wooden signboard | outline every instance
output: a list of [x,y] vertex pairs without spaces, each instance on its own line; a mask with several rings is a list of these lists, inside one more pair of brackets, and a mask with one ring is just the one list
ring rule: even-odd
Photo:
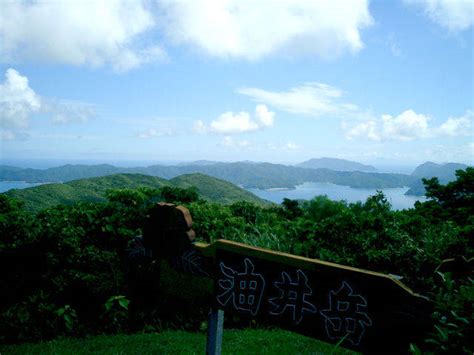
[[[431,304],[426,298],[416,294],[396,279],[384,274],[268,250],[226,240],[220,240],[211,244],[191,243],[190,232],[191,223],[189,213],[180,208],[176,215],[169,211],[172,206],[162,205],[156,208],[173,216],[186,216],[186,221],[177,233],[165,223],[171,234],[159,232],[154,233],[159,241],[149,244],[164,249],[166,253],[158,251],[154,254],[165,254],[169,256],[171,251],[181,251],[168,259],[176,269],[192,274],[212,278],[214,282],[214,309],[223,310],[227,313],[236,313],[246,317],[260,319],[273,325],[332,343],[342,342],[342,346],[364,352],[407,352],[410,343],[418,341],[430,326]],[[179,246],[173,246],[178,235]]]
[[400,282],[387,275],[331,263],[271,251],[225,240],[220,240],[207,247],[197,246],[202,249],[212,248],[215,256],[215,307],[231,313],[235,312],[245,316],[263,319],[274,325],[319,339],[335,343],[342,341],[342,346],[365,352],[403,352],[408,350],[409,343],[417,340],[429,326],[430,303],[423,297],[414,293]]

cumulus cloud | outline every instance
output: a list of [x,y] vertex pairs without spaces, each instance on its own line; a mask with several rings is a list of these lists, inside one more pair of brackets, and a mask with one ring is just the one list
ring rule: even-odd
[[253,117],[250,113],[243,111],[236,113],[229,111],[222,114],[210,123],[208,128],[201,119],[195,122],[193,128],[194,132],[202,134],[209,132],[219,134],[235,134],[255,131],[273,126],[274,122],[274,113],[268,110],[268,108],[264,105],[257,105]]
[[438,127],[433,127],[429,125],[430,117],[417,113],[410,109],[403,112],[397,116],[386,115],[382,115],[380,119],[370,119],[352,126],[345,122],[342,125],[346,138],[350,140],[356,138],[366,138],[376,141],[384,141],[391,140],[406,141],[423,138],[427,138],[452,136],[472,135],[473,119],[473,112],[469,110],[461,117],[457,118],[452,117],[447,120]]
[[174,43],[190,44],[213,56],[220,57],[236,57],[255,60],[277,52],[307,54],[325,57],[333,56],[345,51],[358,51],[364,46],[359,32],[373,23],[366,0],[354,0],[349,4],[344,0],[277,0],[225,0],[221,1],[205,0],[176,0],[161,2],[160,7],[163,12],[163,27],[167,37]]
[[270,91],[251,87],[237,89],[238,93],[248,96],[257,102],[263,103],[287,112],[315,116],[330,115],[339,114],[337,115],[351,114],[358,112],[358,106],[342,101],[343,91],[335,87],[326,84],[315,82],[310,82],[290,89],[286,91]]
[[463,136],[461,135],[470,136],[468,135],[474,136],[473,127],[474,115],[474,111],[468,110],[464,115],[458,118],[451,117],[445,122],[436,130],[439,135],[444,135],[453,137],[456,136]]
[[153,16],[142,1],[113,0],[83,1],[59,1],[23,1],[3,3],[0,15],[0,56],[3,62],[29,61],[29,60],[78,65],[86,64],[94,66],[110,64],[117,70],[127,70],[164,56],[164,52],[159,45],[141,46],[141,36],[153,28],[154,24]]
[[41,107],[41,102],[40,98],[29,85],[27,77],[21,75],[15,69],[9,68],[5,74],[5,80],[0,86],[0,127],[5,128],[26,128],[29,124],[29,116],[33,113],[39,111]]
[[468,30],[474,23],[474,6],[471,0],[428,0],[424,1],[412,0],[405,0],[406,3],[422,8],[427,16],[434,22],[452,32],[458,32]]
[[296,55],[308,55],[326,58],[337,56],[345,52],[358,52],[363,46],[361,31],[371,25],[373,21],[369,11],[368,0],[354,0],[349,3],[345,0],[258,0],[175,0],[171,1],[163,0],[152,2],[144,0],[48,1],[25,1],[5,1],[0,12],[0,58],[5,64],[26,61],[60,63],[72,65],[110,66],[119,71],[125,71],[166,57],[166,47],[170,45],[190,45],[212,56],[253,60],[277,53]]

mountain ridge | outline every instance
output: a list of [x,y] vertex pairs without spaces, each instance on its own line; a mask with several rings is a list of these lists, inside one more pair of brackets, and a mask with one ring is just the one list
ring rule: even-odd
[[214,164],[198,165],[177,165],[173,166],[153,165],[146,167],[123,168],[106,164],[96,165],[67,165],[46,169],[16,169],[0,166],[0,181],[53,182],[65,182],[81,178],[89,178],[115,174],[141,174],[170,179],[183,174],[200,173],[228,181],[236,185],[248,188],[257,188],[262,189],[286,187],[292,188],[305,182],[326,182],[354,187],[371,188],[383,188],[407,186],[412,180],[411,176],[403,174],[379,173],[369,173],[357,171],[338,171],[327,169],[310,169],[280,164],[239,162],[229,163],[218,162]]
[[321,158],[316,158],[310,159],[306,161],[295,165],[298,167],[315,169],[324,168],[337,171],[350,171],[373,172],[377,172],[377,169],[375,167],[344,159],[323,157]]

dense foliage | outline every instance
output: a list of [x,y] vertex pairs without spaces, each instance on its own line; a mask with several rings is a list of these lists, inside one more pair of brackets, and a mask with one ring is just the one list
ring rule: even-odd
[[[199,329],[206,318],[205,302],[211,285],[180,277],[162,263],[155,262],[143,255],[132,260],[126,250],[138,243],[144,221],[150,207],[159,200],[185,204],[190,209],[198,240],[208,242],[224,238],[262,247],[402,276],[405,283],[416,291],[430,297],[435,305],[433,320],[435,326],[425,342],[411,346],[414,352],[419,348],[436,352],[452,353],[473,351],[469,338],[473,333],[474,284],[469,269],[474,252],[472,240],[474,221],[474,168],[458,171],[456,181],[442,185],[435,179],[425,181],[428,201],[408,210],[393,211],[384,195],[380,192],[361,203],[334,202],[323,196],[304,202],[285,200],[282,204],[264,207],[245,201],[227,205],[208,202],[200,198],[195,189],[185,189],[167,186],[160,189],[114,190],[107,192],[107,202],[63,205],[43,210],[36,215],[27,212],[17,200],[0,194],[0,253],[1,267],[0,340],[6,342],[48,338],[66,334],[80,335],[95,333],[141,330],[158,330],[164,328]],[[441,260],[455,257],[453,262],[438,267]]]

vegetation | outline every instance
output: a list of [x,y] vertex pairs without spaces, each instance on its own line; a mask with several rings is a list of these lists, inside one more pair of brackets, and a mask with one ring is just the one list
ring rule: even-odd
[[23,202],[26,209],[35,213],[42,209],[62,204],[69,205],[78,202],[106,202],[106,192],[111,189],[130,189],[147,188],[156,189],[168,186],[187,187],[195,186],[203,199],[224,204],[243,200],[262,205],[266,203],[249,192],[230,183],[212,177],[199,174],[194,174],[177,177],[169,181],[155,177],[137,174],[117,174],[103,177],[83,179],[61,184],[47,184],[25,189],[10,190],[5,194]]
[[[1,354],[53,354],[57,355],[62,354],[141,354],[201,354],[205,352],[206,344],[206,336],[204,332],[163,331],[157,334],[118,335],[112,336],[99,336],[82,339],[71,338],[33,344],[0,347]],[[281,330],[268,330],[248,329],[246,330],[225,330],[223,337],[223,354],[231,354],[312,354],[319,353],[352,354],[355,353],[341,348],[334,350],[334,346],[307,337]]]
[[[428,201],[416,204],[412,210],[393,211],[382,192],[370,197],[363,203],[336,202],[321,196],[305,202],[287,200],[281,205],[261,206],[245,200],[226,205],[203,200],[193,188],[185,189],[168,185],[155,189],[147,188],[114,190],[107,192],[105,202],[82,202],[71,205],[60,205],[32,214],[25,209],[21,202],[6,195],[0,195],[0,264],[1,270],[0,289],[5,290],[0,296],[0,342],[19,342],[49,339],[60,336],[84,336],[103,333],[116,333],[173,329],[198,331],[204,328],[212,285],[207,278],[182,275],[174,271],[164,262],[153,262],[145,253],[131,257],[126,250],[137,245],[149,208],[159,200],[185,204],[191,212],[198,241],[210,242],[224,238],[262,247],[402,276],[405,283],[419,293],[429,296],[434,301],[433,332],[427,335],[425,341],[411,345],[414,352],[418,349],[440,353],[472,353],[474,283],[470,271],[474,250],[472,240],[474,223],[474,168],[457,172],[457,179],[443,186],[437,179],[425,180]],[[238,318],[226,320],[227,327],[247,327],[249,323]],[[453,262],[438,267],[441,261],[453,257]],[[187,183],[200,180],[203,176],[193,176]]]

